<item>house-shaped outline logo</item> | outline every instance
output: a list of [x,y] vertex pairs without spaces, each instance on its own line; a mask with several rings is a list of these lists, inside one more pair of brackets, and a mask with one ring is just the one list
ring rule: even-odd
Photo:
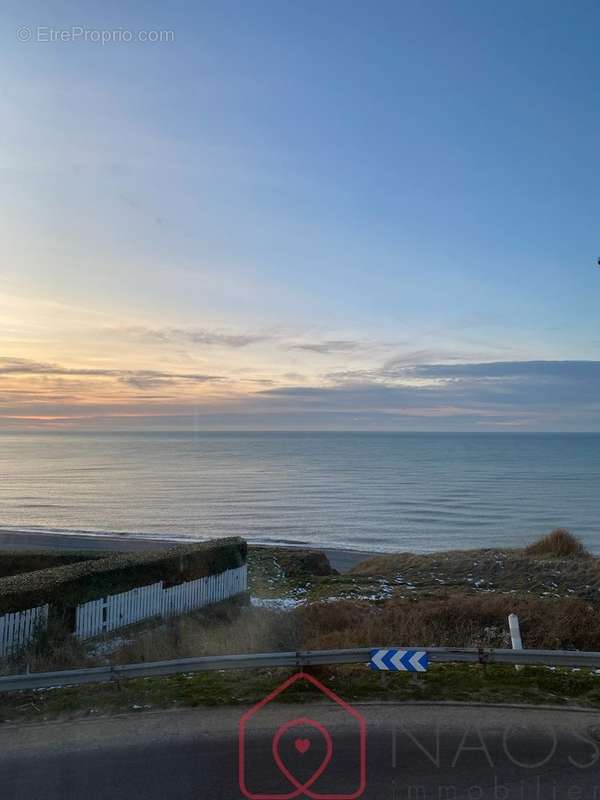
[[[298,672],[285,681],[266,697],[242,715],[238,728],[238,777],[240,790],[244,796],[250,800],[291,800],[298,797],[308,797],[312,800],[356,800],[364,793],[366,786],[366,722],[363,716],[354,708],[313,676],[304,672]],[[268,704],[300,680],[309,682],[328,698],[356,720],[358,724],[359,744],[359,785],[353,793],[331,793],[323,794],[311,791],[309,787],[311,782],[307,782],[309,786],[298,784],[291,792],[278,794],[254,792],[249,790],[246,784],[246,755],[245,751],[246,729],[247,723]]]

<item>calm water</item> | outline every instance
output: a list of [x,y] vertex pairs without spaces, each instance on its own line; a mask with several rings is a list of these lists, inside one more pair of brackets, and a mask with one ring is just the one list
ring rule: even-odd
[[265,543],[292,542],[331,547],[386,551],[520,545],[556,526],[566,526],[582,537],[592,550],[600,553],[600,434],[270,434],[254,434],[0,435],[0,528],[142,533],[155,536],[204,538],[237,534]]

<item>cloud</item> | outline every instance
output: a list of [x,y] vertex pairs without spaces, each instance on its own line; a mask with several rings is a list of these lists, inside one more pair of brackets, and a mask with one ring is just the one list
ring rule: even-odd
[[8,375],[15,374],[40,374],[44,373],[49,369],[53,368],[51,365],[26,359],[16,358],[4,358],[0,357],[0,375],[4,374]]
[[460,379],[484,379],[489,378],[541,380],[568,380],[574,383],[591,380],[600,381],[600,362],[594,361],[514,361],[507,362],[472,363],[454,364],[428,364],[411,367],[410,372],[421,377]]
[[134,387],[142,389],[171,382],[205,383],[223,380],[221,376],[192,373],[182,373],[164,372],[148,370],[116,370],[115,374],[120,380]]
[[350,340],[329,340],[286,343],[285,338],[279,334],[260,332],[226,332],[213,330],[205,328],[188,328],[172,327],[154,328],[142,326],[121,326],[108,329],[111,333],[129,336],[138,340],[156,342],[167,344],[188,344],[203,345],[211,347],[243,348],[260,342],[273,341],[282,345],[288,350],[294,350],[310,352],[324,355],[332,353],[348,353],[361,348],[361,343]]
[[600,429],[600,361],[526,361],[522,362],[508,362],[441,364],[426,364],[404,367],[391,375],[387,366],[366,371],[350,371],[328,375],[331,385],[319,387],[295,386],[266,390],[262,394],[276,401],[277,407],[295,407],[298,413],[317,410],[365,414],[411,416],[425,420],[433,418],[453,422],[461,416],[472,424],[501,425],[572,425],[589,429]]
[[[308,383],[306,376],[288,374],[287,379],[295,384],[277,387],[254,379],[252,388],[240,389],[244,381],[234,387],[219,376],[175,371],[69,368],[47,362],[0,358],[0,375],[15,376],[0,395],[0,417],[42,416],[118,420],[117,426],[163,425],[170,419],[174,425],[184,427],[193,419],[202,426],[293,429],[456,430],[600,430],[600,361],[545,361],[422,363],[389,370],[388,365],[326,375],[320,383]],[[215,381],[219,391],[187,391],[186,386]],[[90,375],[114,380],[106,383],[109,392],[98,391],[100,380],[89,390]],[[39,376],[33,385],[17,379],[19,375]]]
[[361,346],[359,342],[348,340],[326,340],[321,342],[292,344],[288,346],[288,349],[306,351],[324,355],[334,353],[348,353],[356,350]]
[[132,386],[140,388],[172,381],[184,381],[196,383],[202,383],[223,380],[222,376],[206,374],[170,372],[151,370],[110,369],[102,368],[80,368],[64,367],[56,364],[39,362],[20,358],[0,358],[0,375],[43,375],[71,377],[103,377],[114,378]]
[[198,344],[213,347],[241,348],[273,338],[267,334],[246,332],[236,333],[215,331],[203,328],[179,328],[175,327],[155,328],[140,326],[121,326],[108,329],[111,333],[115,333],[120,336],[130,336],[139,340],[157,342],[168,344]]
[[[245,333],[235,334],[218,333],[205,330],[200,331],[193,331],[188,334],[190,341],[195,344],[216,345],[238,348],[245,347],[249,345],[268,340],[270,337],[260,334]],[[183,336],[186,333],[181,332]]]
[[385,361],[381,373],[389,375],[402,374],[405,370],[421,365],[426,366],[450,366],[462,363],[468,365],[474,362],[488,362],[498,354],[498,347],[491,352],[475,352],[453,351],[441,349],[422,349],[397,355]]

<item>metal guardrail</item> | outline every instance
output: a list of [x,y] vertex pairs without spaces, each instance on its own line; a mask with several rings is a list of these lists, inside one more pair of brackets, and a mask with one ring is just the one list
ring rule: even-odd
[[[0,692],[41,689],[84,684],[207,671],[287,667],[301,668],[306,666],[369,663],[371,651],[377,648],[356,648],[356,649],[270,653],[200,657],[114,666],[107,666],[43,673],[32,673],[0,677]],[[541,650],[523,650],[480,648],[419,648],[427,652],[430,663],[462,663],[536,665],[563,667],[588,667],[600,669],[600,652]]]

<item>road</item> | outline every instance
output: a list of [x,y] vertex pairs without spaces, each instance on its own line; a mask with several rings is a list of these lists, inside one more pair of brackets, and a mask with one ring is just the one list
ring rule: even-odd
[[[362,797],[381,800],[600,800],[600,717],[597,713],[416,704],[412,705],[356,705],[367,721],[367,787]],[[26,725],[7,724],[0,729],[0,783],[2,800],[205,800],[232,800],[242,797],[237,778],[237,724],[243,708],[215,708],[165,712],[140,712],[118,717]],[[321,704],[304,706],[283,704],[263,710],[248,733],[247,772],[250,790],[266,794],[291,792],[294,788],[274,765],[272,750],[273,733],[284,721],[308,715],[328,727],[333,743],[332,759],[311,790],[327,794],[350,793],[358,776],[358,752],[355,722],[339,709]],[[282,736],[278,752],[284,765],[301,785],[324,759],[326,741],[309,726],[297,725]]]

